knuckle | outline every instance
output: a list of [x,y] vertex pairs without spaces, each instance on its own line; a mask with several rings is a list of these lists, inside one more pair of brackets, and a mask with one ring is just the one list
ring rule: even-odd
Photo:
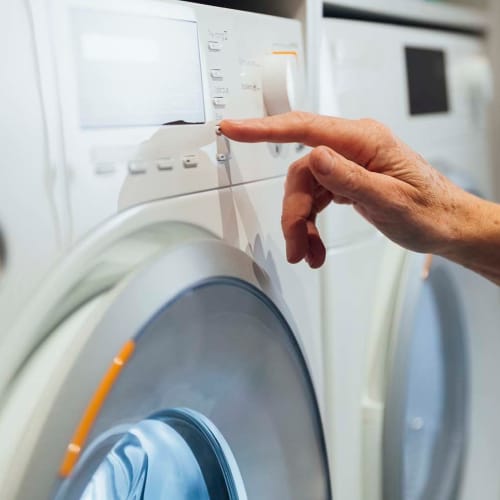
[[307,222],[305,218],[295,214],[284,212],[281,217],[281,223],[283,234],[287,237],[294,235],[299,231],[305,226]]
[[286,181],[288,183],[289,183],[291,179],[290,178],[296,175],[298,172],[300,168],[300,167],[297,163],[293,163],[289,166],[288,171],[288,175]]
[[315,115],[311,113],[303,111],[292,111],[291,113],[296,119],[301,121],[305,123],[309,123],[312,119],[313,120]]
[[393,136],[392,132],[387,126],[380,122],[371,118],[363,118],[359,120],[360,124],[370,132],[370,134],[376,136],[378,140],[385,139],[391,139]]
[[309,166],[311,158],[309,154],[290,164],[288,169],[287,182],[290,178],[294,179],[298,177],[304,178],[309,171]]
[[382,123],[370,118],[365,118],[360,120],[361,125],[365,128],[368,138],[367,144],[371,144],[371,148],[367,147],[361,150],[364,160],[363,164],[370,170],[371,164],[383,153],[386,157],[389,152],[400,154],[401,143],[393,133],[391,129]]
[[295,176],[301,172],[304,169],[303,162],[299,161],[296,161],[289,166],[288,173],[289,176]]
[[294,112],[297,121],[297,125],[301,130],[302,142],[308,143],[311,139],[315,132],[317,127],[318,116],[312,113],[300,111],[296,111],[298,112]]
[[350,193],[355,194],[359,189],[360,185],[361,177],[359,169],[349,168],[346,172],[343,184],[346,191]]
[[391,195],[390,206],[392,210],[396,213],[398,213],[402,216],[406,217],[415,212],[415,197],[418,196],[418,192],[414,189],[407,187],[408,186],[402,187],[397,186],[392,192]]
[[359,124],[366,128],[376,128],[380,124],[377,120],[370,118],[366,117],[364,118],[360,118],[358,121]]

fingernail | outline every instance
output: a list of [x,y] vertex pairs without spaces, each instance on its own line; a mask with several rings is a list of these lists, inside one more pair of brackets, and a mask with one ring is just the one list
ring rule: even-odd
[[330,174],[334,164],[334,158],[332,154],[325,149],[321,149],[317,155],[314,163],[314,167],[317,172],[322,175],[326,175]]

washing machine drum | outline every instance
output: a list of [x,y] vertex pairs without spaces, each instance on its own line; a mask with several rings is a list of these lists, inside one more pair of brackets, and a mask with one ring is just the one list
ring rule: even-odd
[[[102,407],[93,420],[83,451],[76,460],[71,453],[80,447],[78,435],[85,431],[85,414],[75,433],[62,466],[63,478],[56,482],[55,497],[59,499],[220,499],[326,499],[330,497],[327,463],[320,419],[311,381],[295,337],[275,305],[257,288],[237,279],[219,278],[197,284],[163,306],[128,343],[130,357],[123,365]],[[79,366],[88,366],[105,338],[97,333],[81,356]],[[57,431],[55,422],[46,437]]]

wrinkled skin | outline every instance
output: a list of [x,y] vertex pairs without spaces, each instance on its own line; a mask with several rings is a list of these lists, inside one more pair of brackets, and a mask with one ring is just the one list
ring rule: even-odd
[[247,142],[299,142],[314,148],[311,152],[291,165],[287,177],[281,218],[288,259],[292,264],[304,259],[314,268],[320,267],[325,259],[325,248],[316,225],[316,215],[330,203],[351,204],[365,218],[396,243],[415,251],[446,254],[448,247],[462,238],[464,217],[473,220],[474,207],[480,200],[466,193],[433,168],[421,157],[395,136],[387,127],[370,119],[348,120],[305,113],[295,112],[267,118],[241,121],[222,121],[221,132],[231,139]]

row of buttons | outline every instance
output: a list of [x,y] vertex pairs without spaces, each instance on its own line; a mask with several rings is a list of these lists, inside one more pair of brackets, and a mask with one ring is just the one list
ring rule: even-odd
[[[155,165],[158,170],[163,171],[173,170],[175,162],[174,158],[164,158],[154,161],[156,162],[150,162],[138,160],[131,161],[128,163],[128,167],[129,173],[134,174],[146,173],[150,165]],[[198,157],[195,155],[185,155],[182,159],[182,164],[184,168],[196,168],[199,163]]]
[[[215,90],[216,94],[212,93],[212,103],[215,108],[221,109],[226,107],[227,102],[225,97]],[[209,52],[218,52],[222,51],[223,47],[223,43],[221,41],[213,40],[208,41],[208,46]],[[224,78],[222,69],[217,68],[212,68],[210,71],[210,75],[213,81],[222,81]]]
[[[162,158],[155,161],[135,160],[129,161],[127,165],[129,174],[142,174],[147,172],[149,168],[155,167],[160,171],[169,171],[174,169],[176,159],[168,157],[169,158]],[[95,174],[110,174],[115,172],[118,164],[115,162],[98,162],[95,166]],[[196,168],[199,164],[199,158],[195,155],[185,155],[182,159],[182,164],[184,168]]]

